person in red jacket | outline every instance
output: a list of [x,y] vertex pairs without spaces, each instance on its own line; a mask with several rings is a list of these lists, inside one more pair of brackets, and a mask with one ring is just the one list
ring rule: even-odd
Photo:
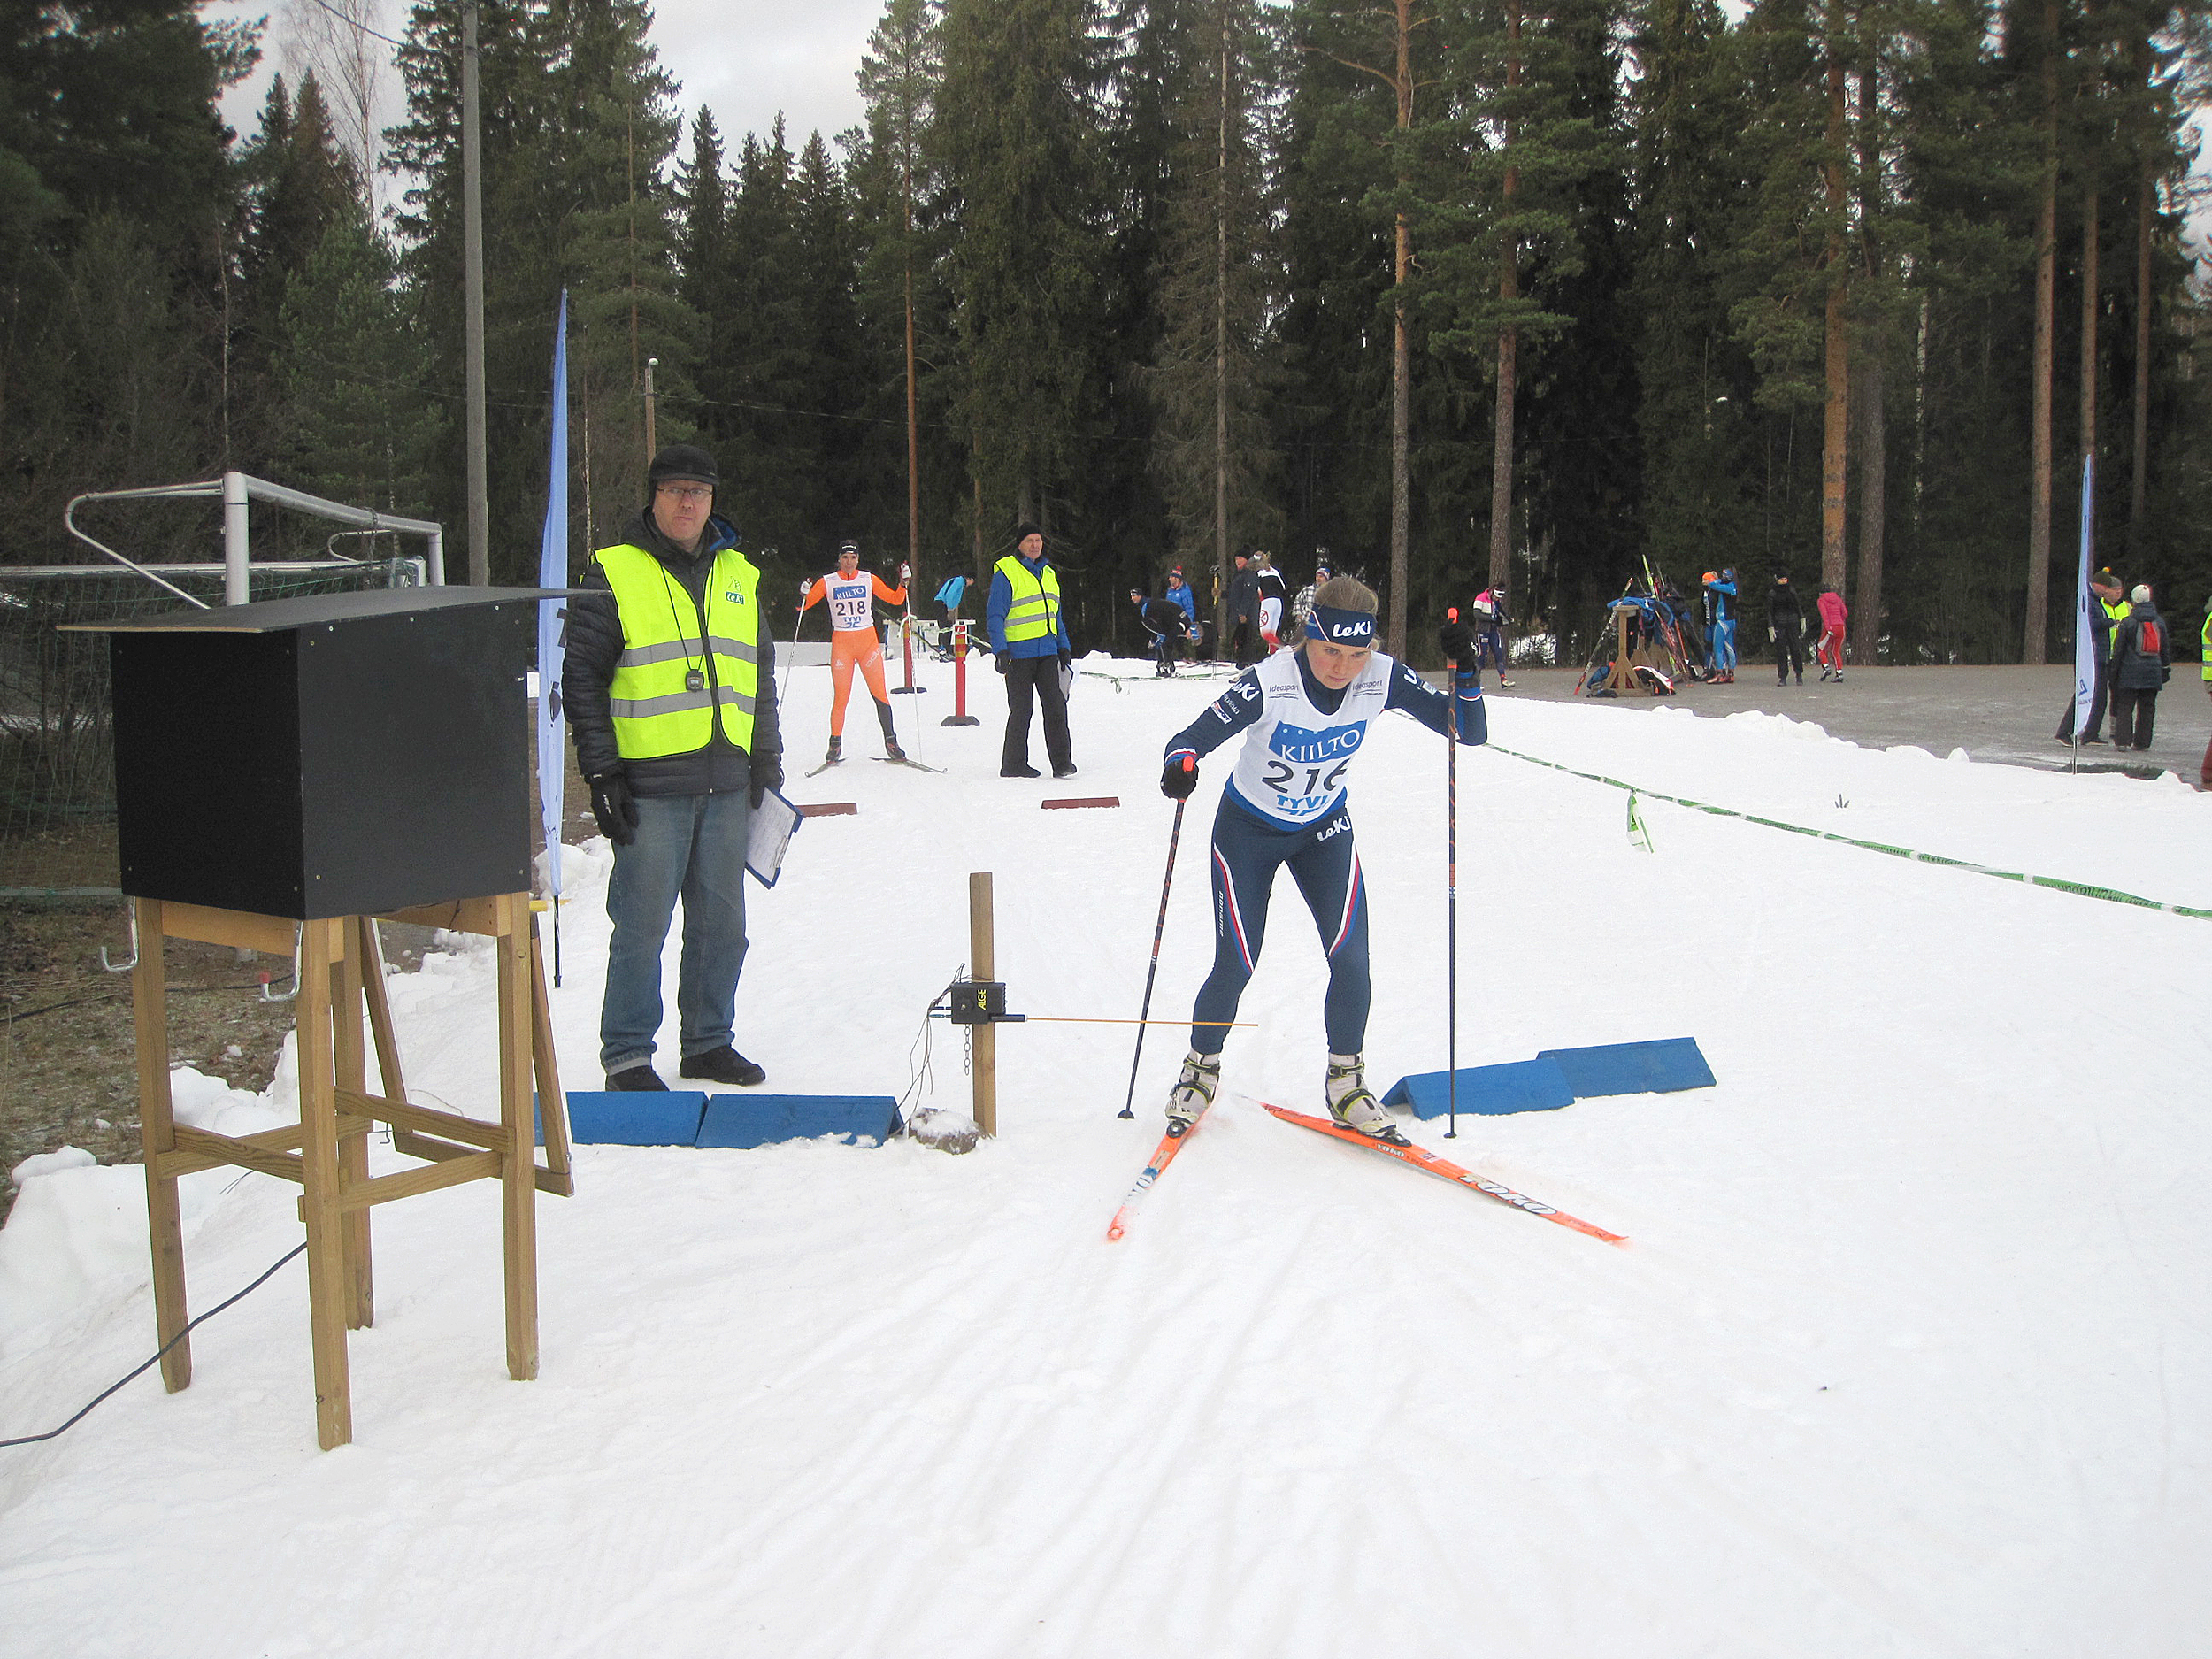
[[1832,587],[1824,585],[1816,601],[1823,629],[1816,647],[1815,657],[1820,666],[1820,680],[1826,680],[1832,677],[1839,682],[1843,680],[1843,656],[1848,611],[1841,595]]

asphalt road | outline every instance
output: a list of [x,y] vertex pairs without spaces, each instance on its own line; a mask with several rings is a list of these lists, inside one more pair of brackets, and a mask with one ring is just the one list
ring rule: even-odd
[[[1675,701],[1709,717],[1755,710],[1819,723],[1831,735],[1872,747],[1917,746],[1940,757],[1962,746],[1973,760],[2061,770],[2072,765],[2074,750],[2053,739],[2073,686],[2071,664],[2039,666],[1917,666],[1851,668],[1841,683],[1819,681],[1810,668],[1804,684],[1777,687],[1769,664],[1745,664],[1734,684],[1684,683]],[[2212,702],[2196,662],[2177,663],[2157,703],[2154,741],[2148,752],[2119,754],[2108,745],[2082,748],[2081,767],[2153,774],[2169,769],[2194,784],[2212,732]],[[1516,669],[1512,690],[1500,690],[1494,672],[1483,675],[1486,696],[1568,701],[1579,677],[1577,670]]]

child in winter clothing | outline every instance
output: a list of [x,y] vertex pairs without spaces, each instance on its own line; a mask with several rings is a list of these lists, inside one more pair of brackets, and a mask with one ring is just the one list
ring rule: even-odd
[[1843,653],[1848,611],[1840,595],[1833,588],[1824,585],[1816,602],[1824,629],[1816,646],[1815,657],[1821,668],[1819,678],[1824,681],[1832,676],[1839,682],[1843,679]]

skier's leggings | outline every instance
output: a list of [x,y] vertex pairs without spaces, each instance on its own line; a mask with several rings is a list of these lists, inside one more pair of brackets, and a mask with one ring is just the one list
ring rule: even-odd
[[[1329,964],[1330,978],[1323,1010],[1331,1052],[1357,1054],[1363,1046],[1371,1002],[1367,908],[1351,821],[1343,803],[1319,822],[1293,829],[1271,826],[1225,789],[1213,829],[1210,848],[1217,949],[1214,964],[1195,1001],[1193,1021],[1232,1021],[1263,944],[1271,895],[1279,867],[1287,864],[1316,922]],[[1193,1025],[1192,1048],[1203,1055],[1219,1053],[1227,1033],[1223,1025]]]
[[831,664],[833,695],[831,725],[832,734],[841,734],[847,704],[856,668],[860,671],[873,699],[887,712],[887,693],[880,641],[872,628],[833,631]]
[[1712,667],[1717,671],[1732,673],[1737,666],[1735,639],[1735,622],[1732,619],[1717,620],[1710,630],[1710,659]]

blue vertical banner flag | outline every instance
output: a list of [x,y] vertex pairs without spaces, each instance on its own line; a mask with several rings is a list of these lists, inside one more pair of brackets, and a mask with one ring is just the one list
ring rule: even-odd
[[2079,559],[2077,586],[2075,662],[2077,675],[2073,723],[2074,744],[2078,751],[2090,718],[2095,684],[2096,661],[2089,584],[2093,552],[2094,500],[2093,492],[2094,454],[2084,454],[2082,470]]
[[[548,890],[554,904],[555,982],[558,982],[558,904],[562,888],[561,839],[565,791],[564,718],[561,704],[564,600],[541,602],[538,629],[539,699],[537,739],[541,809],[545,846]],[[565,342],[566,293],[562,290],[554,342],[549,492],[541,539],[540,584],[547,588],[568,588],[568,395]]]

